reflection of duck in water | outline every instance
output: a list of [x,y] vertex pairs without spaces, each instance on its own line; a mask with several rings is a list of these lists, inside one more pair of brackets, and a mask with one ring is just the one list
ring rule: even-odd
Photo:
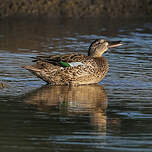
[[70,86],[72,87],[66,86],[45,86],[28,94],[25,100],[26,103],[35,105],[40,109],[44,111],[49,109],[49,112],[51,112],[51,108],[54,112],[54,109],[58,109],[60,113],[68,115],[68,116],[73,115],[90,115],[89,118],[91,118],[91,124],[103,130],[104,132],[106,129],[106,115],[105,113],[107,105],[107,98],[106,93],[101,85],[83,85],[81,86]]
[[77,53],[71,54],[61,55],[41,56],[35,57],[35,59],[36,65],[24,66],[24,68],[28,70],[38,77],[49,83],[53,85],[63,85],[88,84],[97,83],[101,81],[105,76],[108,70],[108,64],[106,60],[102,55],[102,54],[108,50],[108,48],[119,46],[121,45],[120,41],[112,42],[106,42],[108,41],[101,39],[100,39],[93,41],[89,48],[88,52],[88,56],[80,54],[75,54]]

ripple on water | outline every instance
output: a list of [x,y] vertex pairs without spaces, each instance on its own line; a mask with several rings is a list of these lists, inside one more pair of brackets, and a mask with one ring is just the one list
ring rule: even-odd
[[[46,22],[46,23],[32,21],[19,24],[19,21],[2,25],[0,38],[0,80],[8,83],[8,87],[0,91],[1,122],[0,145],[2,151],[24,151],[28,150],[37,151],[49,151],[53,149],[53,151],[86,151],[127,152],[138,151],[151,152],[152,146],[151,117],[152,119],[152,96],[151,92],[152,88],[152,55],[151,51],[152,37],[152,33],[148,27],[149,23],[139,24],[108,26],[101,24],[97,25],[91,31],[88,25],[82,24],[81,27],[76,25],[64,26],[54,24]],[[104,38],[108,40],[122,40],[124,45],[118,48],[109,50],[104,56],[108,59],[110,68],[106,78],[95,87],[88,86],[83,88],[68,88],[64,87],[58,88],[39,88],[46,84],[20,66],[32,64],[30,56],[56,54],[62,54],[74,52],[78,52],[86,54],[89,45],[93,39]],[[103,36],[97,32],[102,31]],[[104,85],[104,90],[101,86]],[[107,99],[106,103],[104,99]]]

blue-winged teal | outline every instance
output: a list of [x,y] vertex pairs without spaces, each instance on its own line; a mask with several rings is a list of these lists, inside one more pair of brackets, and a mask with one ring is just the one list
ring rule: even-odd
[[107,41],[102,39],[98,39],[94,41],[93,41],[89,48],[88,52],[88,56],[81,54],[76,53],[70,54],[59,55],[41,56],[34,57],[33,61],[37,64],[26,66],[23,67],[28,70],[35,75],[48,83],[52,85],[75,85],[88,84],[97,83],[101,81],[105,76],[108,71],[108,64],[107,60],[101,55],[105,52],[110,48],[122,45],[120,41],[110,42]]

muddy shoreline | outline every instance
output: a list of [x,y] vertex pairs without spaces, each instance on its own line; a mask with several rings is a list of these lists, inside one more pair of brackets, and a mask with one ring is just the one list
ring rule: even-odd
[[40,16],[57,18],[58,17],[72,18],[74,17],[78,18],[97,17],[107,17],[111,18],[118,17],[136,17],[151,16],[152,8],[152,0],[125,0],[127,1],[121,0],[69,0],[4,0],[0,0],[0,18],[19,16],[21,17],[24,16]]

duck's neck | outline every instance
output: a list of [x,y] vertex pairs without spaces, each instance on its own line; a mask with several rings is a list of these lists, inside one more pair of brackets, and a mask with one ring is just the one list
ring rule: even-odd
[[97,52],[89,53],[88,51],[88,56],[95,57],[93,58],[100,57],[104,54],[101,52]]
[[99,50],[96,50],[98,49],[94,50],[90,48],[88,52],[88,56],[95,57],[101,57],[106,50],[101,50],[103,51]]

